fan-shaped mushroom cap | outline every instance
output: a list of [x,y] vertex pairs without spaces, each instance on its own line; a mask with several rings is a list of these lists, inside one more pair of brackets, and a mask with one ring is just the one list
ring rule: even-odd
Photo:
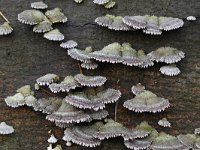
[[82,146],[91,147],[95,147],[100,145],[101,141],[97,139],[94,138],[93,133],[94,135],[97,131],[99,127],[100,125],[101,127],[101,122],[98,122],[92,125],[84,126],[77,126],[70,128],[68,128],[65,130],[63,140],[68,141],[72,141],[72,142]]
[[37,79],[36,80],[37,84],[42,85],[40,86],[50,85],[50,84],[59,80],[59,76],[55,74],[51,74],[49,73]]
[[143,62],[139,59],[137,55],[137,51],[131,47],[132,46],[128,43],[123,43],[122,46],[121,50],[122,52],[122,63],[129,66],[135,66],[142,65]]
[[0,24],[0,35],[6,35],[10,34],[13,30],[13,29],[8,22],[4,22],[1,26]]
[[48,8],[47,4],[46,4],[42,1],[38,1],[40,2],[35,2],[31,3],[31,8],[38,9],[44,9]]
[[74,2],[78,3],[82,3],[84,1],[82,0],[74,0]]
[[36,105],[37,101],[37,100],[33,95],[29,95],[31,96],[25,97],[25,104],[30,107],[32,107]]
[[158,121],[158,125],[165,127],[171,127],[171,123],[165,118],[162,118],[162,119]]
[[34,32],[39,33],[43,33],[53,30],[52,23],[48,20],[44,20],[46,21],[43,21],[38,24],[34,26],[33,31]]
[[130,110],[137,112],[150,112],[154,113],[163,111],[167,108],[169,107],[169,101],[167,99],[161,98],[149,91],[145,90],[144,91],[137,95],[133,99],[125,101],[123,105],[124,107],[129,109]]
[[43,35],[44,37],[45,38],[49,40],[56,41],[60,41],[64,40],[64,36],[58,29],[54,29],[48,32]]
[[148,55],[151,59],[156,61],[157,62],[164,62],[168,64],[179,62],[181,59],[185,57],[185,53],[182,51],[175,49],[177,48],[167,47],[163,47],[159,48],[156,50],[149,53]]
[[194,16],[188,16],[186,19],[186,20],[191,21],[196,21],[196,17]]
[[72,89],[74,89],[81,86],[74,78],[73,76],[66,76],[62,82],[60,83],[53,83],[49,85],[50,90],[54,93],[57,93],[61,91],[64,92],[68,92]]
[[49,141],[47,142],[53,144],[57,142],[58,141],[57,138],[56,139],[53,133],[47,141]]
[[162,30],[167,31],[177,29],[183,26],[184,24],[183,20],[178,18],[166,17],[159,17],[159,26],[160,30]]
[[137,84],[132,86],[131,89],[132,93],[136,95],[137,95],[144,91],[145,90],[145,86],[144,86],[140,83]]
[[107,3],[105,4],[104,5],[105,8],[109,9],[115,6],[116,2],[111,0]]
[[124,18],[120,16],[116,16],[113,20],[113,21],[108,27],[109,29],[117,31],[128,31],[132,29],[127,25],[124,23],[122,19]]
[[107,80],[106,77],[100,76],[86,76],[82,74],[78,74],[74,76],[74,79],[83,86],[94,87],[98,86],[102,86],[106,81]]
[[1,122],[0,125],[0,134],[7,135],[5,134],[10,134],[14,132],[14,128],[13,127],[8,125],[4,122]]
[[169,135],[165,133],[160,133],[158,137],[156,137],[151,146],[152,149],[155,150],[153,149],[157,150],[160,149],[164,150],[179,149],[183,149],[184,147],[179,141],[176,137]]
[[121,45],[119,43],[115,42],[115,43],[110,44],[104,47],[102,50],[93,52],[89,54],[92,58],[98,61],[106,62],[117,63],[121,62]]
[[47,115],[46,118],[48,120],[53,122],[70,123],[78,123],[87,121],[91,119],[90,116],[91,115],[86,114],[81,111],[77,109],[73,106],[69,104],[68,104],[63,100],[62,104],[58,110],[52,114],[51,115]]
[[27,85],[23,86],[21,88],[17,89],[17,92],[22,94],[22,95],[26,97],[34,94],[34,93],[31,89],[30,85]]
[[86,113],[90,115],[90,119],[87,121],[90,122],[94,120],[100,120],[107,117],[109,115],[108,111],[104,110],[92,111],[92,110],[89,112]]
[[170,76],[176,76],[181,73],[180,69],[175,65],[165,65],[167,66],[163,66],[160,68],[160,72],[165,75]]
[[64,14],[65,13],[62,13],[60,8],[54,8],[54,9],[46,11],[45,15],[47,16],[52,23],[56,23],[60,22],[64,23],[67,22],[68,19],[67,18]]
[[147,68],[154,65],[153,61],[152,61],[148,55],[147,56],[143,50],[138,50],[138,57],[142,62],[143,63],[138,66],[141,68]]
[[46,17],[41,11],[37,10],[26,10],[24,11],[19,14],[18,15],[18,20],[23,23],[26,24],[33,25],[38,24],[43,21],[47,19]]
[[94,3],[99,5],[103,5],[109,2],[109,0],[93,0]]
[[13,96],[9,96],[5,98],[5,101],[7,105],[14,108],[25,105],[25,97],[20,93],[18,93]]
[[70,55],[73,59],[83,62],[90,62],[91,61],[89,55],[90,52],[92,52],[92,48],[90,47],[86,47],[86,49],[85,50],[81,50],[74,48],[68,50],[68,55]]
[[194,134],[198,134],[196,135],[200,134],[200,128],[196,128],[194,132]]
[[60,46],[61,47],[65,49],[69,49],[74,48],[78,46],[77,42],[73,40],[68,40],[68,41],[61,43]]
[[81,63],[81,67],[88,70],[91,69],[95,69],[99,66],[98,65],[95,61],[91,60],[90,62],[83,62]]
[[181,134],[177,136],[178,140],[184,145],[190,149],[193,149],[195,147],[195,143],[197,139],[196,135],[192,134],[187,134],[183,135],[185,134]]
[[96,23],[101,26],[106,27],[110,26],[114,20],[115,16],[107,14],[107,15],[99,17],[95,19],[95,23]]
[[42,112],[47,114],[51,114],[57,111],[60,106],[61,106],[62,100],[62,99],[55,97],[49,97],[48,99],[44,98],[38,99],[33,107],[35,111],[42,111]]
[[143,32],[147,34],[156,35],[161,35],[162,33],[162,32],[159,28],[159,18],[156,16],[148,16],[147,19],[147,24],[145,29],[143,29]]
[[142,29],[146,28],[147,23],[148,15],[144,15],[146,16],[126,16],[123,18],[123,22],[129,26],[135,29]]
[[136,139],[132,140],[126,140],[124,141],[124,145],[129,149],[139,150],[148,149],[146,148],[150,147],[151,143],[150,141],[142,139]]

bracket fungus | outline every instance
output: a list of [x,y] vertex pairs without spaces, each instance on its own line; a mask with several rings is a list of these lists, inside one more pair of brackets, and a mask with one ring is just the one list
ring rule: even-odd
[[160,68],[160,72],[165,75],[170,76],[176,76],[180,74],[181,73],[180,69],[175,65],[174,64],[170,65],[163,66]]
[[0,134],[4,135],[11,134],[14,132],[14,128],[13,127],[8,125],[4,122],[1,122],[0,125]]
[[102,76],[87,76],[82,74],[78,74],[74,76],[74,79],[83,86],[93,87],[102,86],[107,80],[107,78]]
[[70,49],[74,48],[78,46],[77,42],[73,40],[68,40],[68,41],[61,43],[60,46],[61,47],[65,49]]
[[104,4],[104,7],[108,9],[113,8],[116,4],[116,2],[112,0],[110,0],[108,3]]
[[86,89],[85,91],[72,94],[69,95],[65,98],[66,102],[76,107],[81,108],[88,109],[92,109],[97,110],[105,108],[105,104],[109,103],[113,103],[117,101],[121,96],[121,92],[119,90],[111,89],[107,89],[102,91],[98,91],[95,89]]
[[46,4],[42,1],[37,1],[39,2],[35,2],[31,3],[31,8],[38,9],[44,9],[48,8],[48,5]]
[[159,97],[150,91],[146,90],[144,90],[138,94],[132,99],[125,101],[123,105],[126,108],[133,111],[141,113],[144,112],[148,112],[155,113],[163,111],[170,106],[170,104],[168,100],[164,98]]
[[0,24],[0,35],[7,35],[12,33],[13,29],[9,23],[8,22],[4,22],[1,26]]
[[65,13],[62,13],[60,8],[54,8],[54,9],[46,11],[45,14],[52,23],[60,23],[58,22],[64,23],[68,21],[67,17],[63,14]]
[[145,90],[145,85],[144,87],[141,83],[137,83],[139,84],[134,85],[131,87],[131,91],[134,95],[138,95],[139,94]]
[[169,135],[163,132],[160,132],[162,133],[158,133],[160,134],[154,139],[152,144],[151,147],[153,150],[157,150],[159,149],[166,150],[175,149],[173,150],[178,149],[184,149],[185,147],[175,136]]
[[82,62],[81,65],[82,68],[90,70],[88,69],[95,69],[99,66],[98,65],[95,61],[91,60],[88,62]]
[[54,93],[57,93],[61,91],[64,92],[68,92],[72,89],[74,89],[81,86],[74,78],[73,76],[66,76],[62,82],[58,83],[53,83],[49,85],[49,89]]
[[186,19],[186,20],[191,21],[196,21],[196,17],[194,16],[188,16]]
[[47,18],[41,11],[32,9],[33,10],[26,10],[22,12],[19,14],[18,15],[18,20],[22,23],[31,25],[35,25],[40,23],[46,20],[47,20]]
[[109,2],[109,0],[93,0],[94,3],[99,5],[103,5]]
[[[121,30],[127,31],[130,30],[139,29],[143,29],[143,32],[147,34],[156,35],[160,35],[162,34],[162,30],[167,31],[180,28],[181,27],[185,24],[184,23],[182,19],[170,17],[161,17],[145,15],[146,16],[127,16],[123,17],[119,16],[105,15],[107,16],[104,16],[96,18],[95,22],[99,25],[108,27],[108,29]],[[107,17],[109,16],[113,16],[111,18]],[[104,24],[106,23],[110,23],[108,24]]]
[[64,35],[58,30],[60,29],[54,29],[48,32],[43,35],[44,37],[45,38],[49,40],[56,41],[60,41],[64,40]]
[[163,127],[171,127],[171,123],[165,118],[162,119],[158,121],[158,125],[162,126]]
[[59,76],[55,74],[51,74],[49,73],[37,79],[36,80],[37,84],[41,86],[45,86],[45,85],[49,86],[50,84],[55,82],[59,80]]
[[50,138],[46,141],[48,141],[48,143],[52,144],[57,143],[58,140],[57,139],[54,135],[55,134],[51,134]]
[[78,3],[82,3],[84,1],[82,0],[74,0],[74,2]]
[[177,136],[178,140],[185,146],[190,149],[192,149],[196,148],[196,145],[195,144],[198,139],[196,135],[194,134],[181,134]]
[[142,64],[139,64],[138,67],[143,68],[147,68],[154,65],[154,63],[150,58],[149,56],[145,54],[144,50],[138,50],[138,57],[142,62]]
[[156,61],[157,62],[163,62],[169,64],[176,63],[178,62],[185,57],[185,53],[182,51],[175,49],[177,48],[167,47],[163,47],[159,48],[156,50],[149,53],[148,55],[151,59]]
[[150,147],[151,143],[150,141],[143,139],[136,139],[132,140],[126,140],[124,141],[124,145],[129,149],[139,150],[148,149],[146,148]]
[[52,23],[48,20],[44,20],[46,21],[43,21],[38,24],[34,26],[33,31],[34,32],[39,33],[43,33],[48,32],[52,30],[53,30]]
[[93,4],[94,3],[98,5],[104,6],[105,8],[109,9],[115,6],[116,2],[112,0],[93,0]]

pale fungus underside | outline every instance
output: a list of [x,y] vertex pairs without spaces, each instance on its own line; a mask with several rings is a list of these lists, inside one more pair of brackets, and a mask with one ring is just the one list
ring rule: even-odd
[[0,35],[7,35],[12,33],[13,29],[9,23],[8,22],[4,22],[4,23],[0,25]]
[[171,127],[171,123],[165,118],[162,119],[158,121],[158,125],[165,127]]
[[108,9],[113,8],[115,6],[116,2],[112,0],[93,0],[93,4],[94,3],[98,5],[103,6]]
[[13,127],[8,125],[4,122],[1,122],[0,125],[0,136],[2,134],[3,135],[12,134],[14,132],[14,128]]

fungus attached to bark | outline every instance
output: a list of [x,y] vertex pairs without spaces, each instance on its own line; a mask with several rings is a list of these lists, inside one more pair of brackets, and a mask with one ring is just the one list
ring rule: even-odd
[[165,118],[162,119],[158,121],[158,125],[162,126],[163,127],[171,127],[171,123]]
[[141,62],[142,60],[142,64],[141,64],[137,67],[143,68],[147,68],[154,65],[154,63],[150,58],[149,56],[145,54],[144,50],[138,50],[138,57],[140,60]]
[[97,51],[90,53],[91,58],[92,58],[98,61],[104,62],[117,63],[121,62],[121,45],[119,43],[115,42],[115,43],[110,44],[106,46],[101,50],[99,51]]
[[64,40],[64,35],[58,30],[60,29],[54,29],[48,32],[43,35],[44,37],[45,38],[52,41],[60,41]]
[[56,137],[55,138],[54,134],[51,134],[50,138],[46,141],[48,141],[48,143],[53,144],[57,142],[58,141]]
[[61,43],[60,46],[61,47],[65,49],[70,49],[74,48],[78,46],[77,42],[73,40],[68,40],[68,41]]
[[78,74],[74,76],[74,79],[83,86],[93,87],[102,86],[107,80],[107,78],[102,76],[87,76],[82,74]]
[[165,133],[161,132],[163,133],[158,134],[160,135],[154,139],[152,144],[151,147],[151,148],[156,150],[157,149],[167,150],[172,149],[184,149],[184,145],[180,144],[182,143],[180,142],[179,141],[175,136],[169,135]]
[[200,133],[200,128],[196,128],[194,131],[194,134],[199,135]]
[[4,122],[1,122],[0,125],[0,134],[4,135],[11,134],[14,132],[14,128],[13,127],[8,125]]
[[109,2],[111,0],[93,0],[94,3],[99,5],[103,5]]
[[113,18],[113,22],[108,26],[108,30],[109,29],[117,31],[128,31],[132,29],[127,25],[124,23],[122,19],[124,18],[120,16],[117,16]]
[[84,1],[82,0],[74,0],[74,2],[78,3],[82,3]]
[[180,69],[175,65],[174,64],[170,65],[163,66],[160,68],[160,72],[165,75],[170,76],[176,76],[180,74],[181,73]]
[[195,143],[197,139],[196,135],[192,134],[181,134],[177,136],[178,140],[185,146],[190,149],[193,149],[195,147]]
[[52,23],[48,20],[44,20],[46,21],[43,21],[38,24],[34,26],[33,31],[34,32],[39,33],[43,33],[53,30]]
[[19,14],[18,15],[18,20],[23,23],[26,24],[32,25],[39,24],[41,22],[46,20],[47,19],[46,17],[41,11],[37,10],[26,10],[24,11]]
[[162,47],[160,48],[159,48],[156,50],[149,53],[148,55],[151,59],[156,61],[157,62],[163,62],[169,64],[178,62],[185,57],[185,53],[182,51],[175,49],[177,48],[167,47]]
[[74,78],[73,76],[66,76],[62,82],[60,83],[53,83],[49,85],[50,90],[54,93],[63,92],[68,92],[72,89],[74,89],[81,86]]
[[13,96],[9,96],[5,98],[5,101],[7,105],[14,108],[25,105],[25,100],[24,96],[20,93],[18,93]]
[[38,9],[44,9],[48,8],[47,4],[46,4],[42,1],[38,1],[40,2],[35,2],[31,3],[31,8]]
[[89,52],[90,54],[92,52],[92,48],[90,47],[86,47],[86,49],[85,50],[81,50],[74,48],[68,50],[68,55],[69,55],[74,59],[82,62],[86,62],[86,63],[91,61],[89,56]]
[[177,29],[183,26],[184,24],[183,20],[178,18],[168,17],[159,17],[159,26],[160,30],[168,31],[171,30]]
[[5,35],[12,34],[10,33],[14,30],[13,29],[11,26],[8,22],[4,22],[1,26],[0,24],[0,35]]
[[139,94],[145,90],[145,86],[144,86],[140,83],[137,84],[132,86],[131,89],[131,90],[134,95],[138,95]]
[[64,99],[62,103],[62,104],[58,110],[50,115],[48,115],[47,114],[46,119],[53,122],[70,123],[77,123],[89,121],[91,119],[89,114],[87,114],[82,111],[77,109],[73,106],[69,104],[66,103]]
[[159,18],[156,16],[148,16],[147,18],[147,22],[145,30],[144,28],[143,31],[144,33],[154,35],[161,35],[162,33],[162,32],[159,28]]
[[90,115],[90,119],[88,121],[90,122],[94,120],[100,120],[106,118],[109,114],[107,110],[101,110],[95,111],[91,110],[88,112],[86,113]]
[[163,111],[167,108],[170,106],[168,105],[170,105],[168,100],[164,98],[161,98],[156,95],[150,91],[146,90],[143,90],[143,91],[135,96],[135,98],[125,101],[123,105],[126,108],[133,111],[141,113],[144,112],[148,112],[155,113]]
[[196,17],[194,16],[188,16],[186,19],[186,20],[191,21],[196,21]]
[[106,27],[110,26],[112,23],[115,17],[115,16],[107,14],[107,15],[99,17],[95,19],[95,23],[96,23],[101,26]]
[[55,74],[51,74],[49,73],[37,79],[36,80],[37,84],[41,86],[43,86],[47,85],[47,86],[54,82],[55,82],[59,80],[59,76]]
[[136,139],[132,140],[126,140],[124,141],[124,145],[129,149],[139,150],[148,149],[146,148],[150,147],[151,143],[150,141],[143,139]]
[[49,19],[52,23],[59,23],[59,22],[63,23],[67,22],[68,19],[67,18],[64,14],[65,13],[62,13],[60,8],[54,8],[54,9],[46,11],[45,14]]
[[104,7],[108,9],[113,8],[116,4],[116,2],[112,0],[110,0],[108,3],[104,4]]
[[98,65],[95,61],[92,60],[88,62],[82,62],[81,65],[82,68],[90,70],[88,69],[95,69],[99,66]]
[[143,16],[126,16],[123,18],[123,22],[129,26],[135,29],[142,29],[146,28],[147,22],[147,20],[149,16],[147,15]]

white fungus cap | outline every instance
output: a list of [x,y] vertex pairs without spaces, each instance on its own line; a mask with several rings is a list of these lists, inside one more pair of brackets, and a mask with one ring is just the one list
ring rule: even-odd
[[196,21],[196,17],[194,16],[188,16],[186,19],[186,20],[191,21]]
[[1,122],[0,125],[0,134],[7,135],[5,134],[10,134],[14,132],[14,128],[13,127],[8,125],[4,122]]
[[58,141],[56,137],[55,139],[55,136],[52,134],[48,140],[47,139],[48,143],[52,143],[52,144],[57,142]]

